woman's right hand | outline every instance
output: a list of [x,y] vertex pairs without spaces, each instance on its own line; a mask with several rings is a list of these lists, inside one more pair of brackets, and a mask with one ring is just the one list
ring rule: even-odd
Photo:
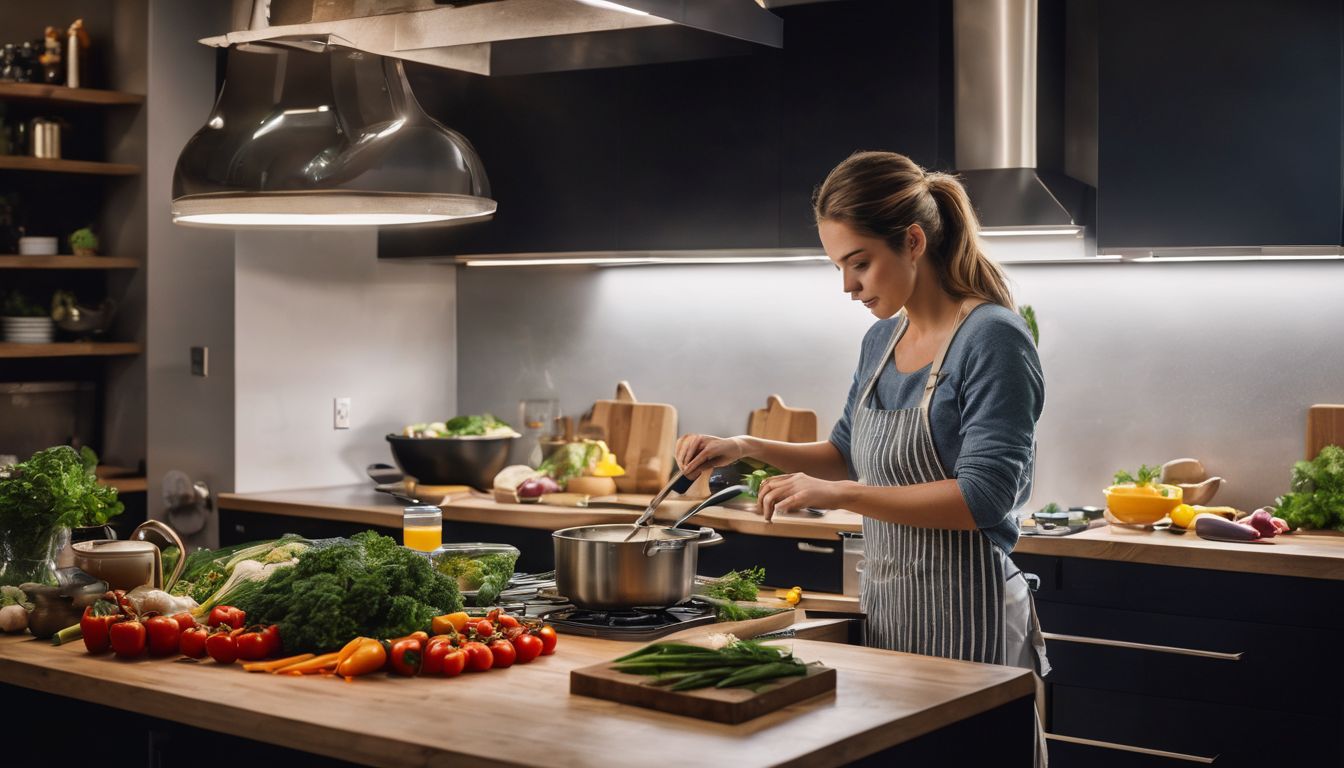
[[677,442],[675,452],[676,462],[686,477],[694,479],[705,469],[729,465],[743,458],[746,454],[745,440],[741,437],[723,438],[710,435],[694,434],[685,434]]

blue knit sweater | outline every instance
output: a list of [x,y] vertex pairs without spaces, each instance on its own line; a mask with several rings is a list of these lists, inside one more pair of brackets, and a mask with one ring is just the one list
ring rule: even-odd
[[[1037,351],[1024,321],[1014,311],[987,302],[971,310],[947,351],[942,370],[945,375],[934,391],[929,413],[933,442],[946,475],[956,481],[977,524],[993,543],[1008,552],[1015,546],[1019,531],[1014,511],[1030,497],[1035,427],[1044,403],[1043,375]],[[867,407],[893,410],[919,406],[930,366],[903,375],[890,357],[880,360],[899,321],[894,318],[875,323],[864,336],[860,358],[842,418],[836,423],[829,439],[845,457],[852,478],[857,478],[850,452],[851,428],[860,391],[879,362],[883,367]]]

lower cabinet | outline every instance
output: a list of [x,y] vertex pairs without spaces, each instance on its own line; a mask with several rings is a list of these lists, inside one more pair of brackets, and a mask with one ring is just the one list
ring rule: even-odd
[[839,538],[817,540],[762,536],[725,532],[723,544],[700,548],[698,574],[717,577],[731,570],[758,567],[764,568],[766,583],[781,587],[801,586],[805,591],[837,593],[842,592],[842,570],[843,562],[842,543]]
[[1344,766],[1344,666],[1331,662],[1344,640],[1344,616],[1335,608],[1344,594],[1344,582],[1094,560],[1019,554],[1012,556],[1019,566],[1042,577],[1036,603],[1053,671],[1045,678],[1051,766],[1154,766],[1211,764],[1219,766]]

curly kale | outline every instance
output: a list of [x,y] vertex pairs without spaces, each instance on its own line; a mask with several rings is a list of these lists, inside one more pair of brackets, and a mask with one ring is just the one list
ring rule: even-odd
[[325,652],[337,649],[356,636],[391,638],[428,628],[433,616],[460,610],[463,602],[455,580],[436,571],[425,557],[400,546],[392,539],[371,531],[300,553],[297,565],[280,570],[263,582],[249,583],[238,595],[233,604],[247,612],[250,621],[278,624],[286,652]]
[[1314,460],[1295,462],[1292,473],[1292,491],[1279,497],[1275,514],[1285,520],[1294,528],[1332,529],[1344,532],[1344,448],[1333,445],[1323,447]]

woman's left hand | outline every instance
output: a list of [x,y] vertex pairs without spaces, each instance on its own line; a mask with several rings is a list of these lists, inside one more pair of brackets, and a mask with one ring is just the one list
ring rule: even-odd
[[765,519],[769,521],[777,511],[785,512],[803,509],[808,507],[833,508],[839,507],[841,482],[823,480],[801,473],[793,473],[768,477],[762,482],[758,496],[760,507]]

